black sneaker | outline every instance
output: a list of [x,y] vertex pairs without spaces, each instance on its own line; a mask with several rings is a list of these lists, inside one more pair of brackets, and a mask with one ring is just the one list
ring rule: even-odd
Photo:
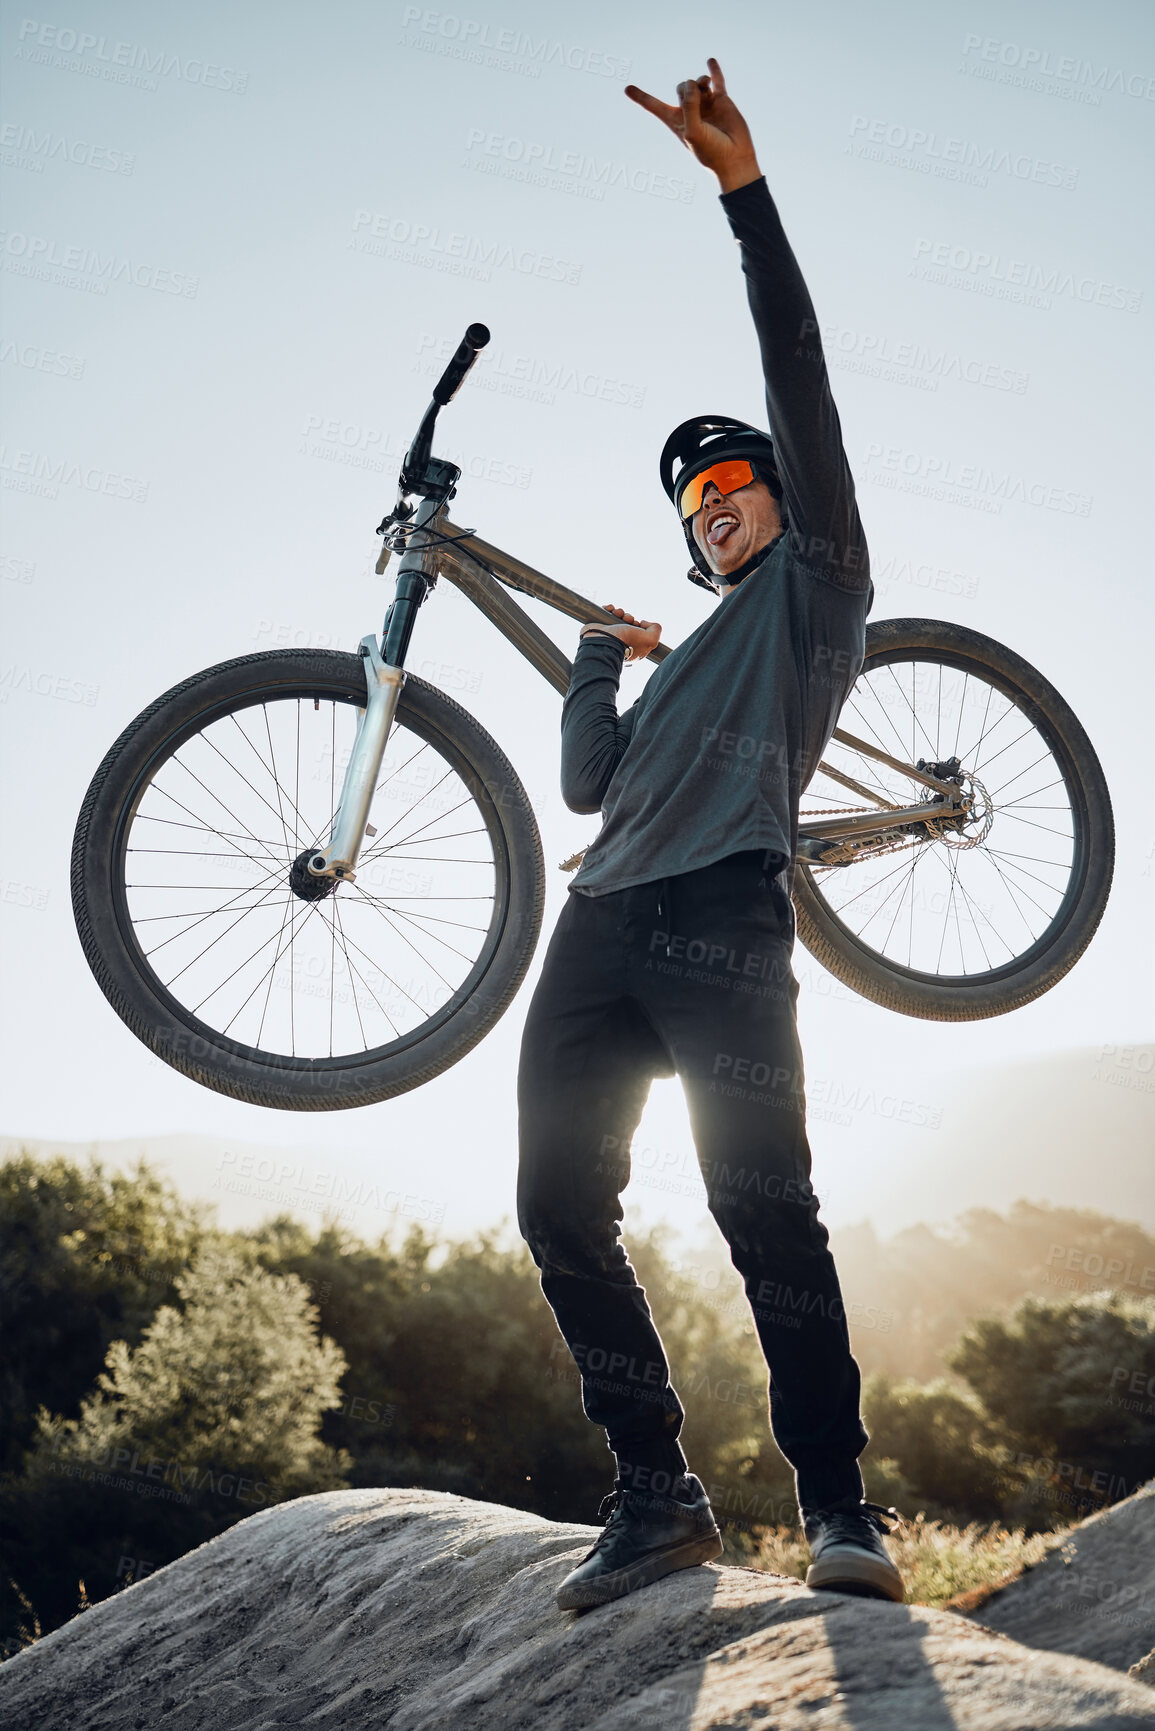
[[557,1604],[561,1610],[576,1610],[603,1604],[676,1571],[716,1559],[724,1549],[704,1487],[694,1474],[685,1474],[683,1480],[689,1500],[622,1489],[620,1479],[598,1510],[605,1523],[603,1531],[583,1561],[564,1579],[557,1593]]
[[888,1522],[898,1519],[897,1512],[863,1500],[806,1512],[802,1522],[813,1560],[805,1578],[808,1587],[903,1602],[905,1590],[901,1575],[886,1550],[882,1539],[892,1530]]

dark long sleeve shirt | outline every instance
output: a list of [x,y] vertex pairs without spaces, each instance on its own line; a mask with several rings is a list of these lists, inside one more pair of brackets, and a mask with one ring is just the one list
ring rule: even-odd
[[595,895],[699,868],[733,852],[762,847],[795,857],[799,796],[811,779],[863,662],[866,617],[873,598],[866,545],[811,300],[764,178],[719,199],[737,238],[762,360],[769,420],[783,492],[785,529],[761,562],[658,666],[635,703],[619,718],[616,701],[625,646],[594,635],[579,644],[562,713],[562,794],[570,810],[603,814],[603,824],[569,887]]

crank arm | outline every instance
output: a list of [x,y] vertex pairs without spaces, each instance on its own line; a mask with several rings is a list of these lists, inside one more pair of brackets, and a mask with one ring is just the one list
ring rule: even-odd
[[387,665],[382,659],[375,636],[364,637],[359,647],[364,660],[367,683],[367,705],[360,713],[360,722],[346,771],[329,845],[308,858],[308,871],[312,876],[354,881],[356,865],[365,836],[370,806],[406,674],[402,668]]

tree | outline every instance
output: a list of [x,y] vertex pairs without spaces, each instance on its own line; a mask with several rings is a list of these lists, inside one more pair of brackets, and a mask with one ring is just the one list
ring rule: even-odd
[[1026,1295],[1058,1299],[1110,1288],[1141,1297],[1155,1293],[1155,1238],[1134,1222],[1120,1221],[1091,1210],[1060,1207],[1019,1200],[1003,1216],[990,1209],[970,1209],[948,1226],[912,1225],[882,1243],[868,1224],[835,1230],[832,1240],[850,1320],[855,1354],[866,1373],[882,1371],[894,1379],[928,1382],[944,1373],[948,1353],[976,1313],[1004,1312]]
[[986,1445],[987,1416],[977,1400],[941,1379],[927,1386],[912,1382],[894,1383],[878,1373],[866,1379],[863,1390],[864,1417],[871,1439],[863,1467],[876,1461],[892,1460],[902,1480],[903,1513],[911,1517],[921,1510],[932,1520],[967,1522],[977,1519],[994,1520],[1001,1514],[1003,1500],[999,1464]]
[[950,1365],[976,1392],[989,1416],[988,1440],[1001,1450],[1011,1513],[1018,1517],[1040,1502],[1073,1518],[1129,1495],[1155,1471],[1155,1301],[1099,1292],[1065,1300],[1024,1298],[1005,1319],[983,1318],[972,1323],[949,1358]]
[[113,1339],[137,1345],[159,1305],[175,1300],[175,1280],[207,1233],[205,1205],[188,1204],[142,1160],[132,1175],[108,1175],[95,1160],[86,1169],[62,1155],[42,1161],[24,1152],[0,1164],[0,1295],[5,1323],[0,1335],[0,1470],[15,1471],[34,1434],[38,1406],[73,1418],[94,1382]]
[[259,1230],[255,1244],[264,1266],[292,1269],[316,1294],[323,1327],[342,1343],[350,1362],[340,1411],[327,1414],[323,1435],[355,1455],[352,1482],[358,1485],[415,1485],[523,1507],[557,1519],[586,1518],[604,1494],[613,1465],[602,1435],[582,1415],[577,1374],[540,1290],[537,1272],[523,1244],[504,1245],[495,1230],[455,1244],[439,1245],[415,1225],[396,1249],[384,1238],[370,1247],[338,1225],[326,1225],[313,1241],[303,1229],[280,1219]]
[[302,1282],[290,1275],[271,1275],[238,1247],[210,1241],[175,1283],[179,1306],[161,1306],[135,1349],[118,1340],[109,1349],[105,1369],[74,1420],[41,1409],[23,1483],[6,1487],[4,1499],[13,1541],[11,1575],[46,1627],[53,1627],[76,1608],[78,1597],[97,1600],[115,1588],[123,1559],[163,1563],[267,1504],[346,1483],[350,1456],[327,1447],[318,1435],[322,1414],[340,1402],[339,1383],[347,1362],[333,1341],[315,1338],[316,1313]]

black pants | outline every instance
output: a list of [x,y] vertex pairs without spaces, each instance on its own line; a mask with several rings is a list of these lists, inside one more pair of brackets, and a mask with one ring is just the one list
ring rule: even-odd
[[619,1463],[675,1472],[685,1460],[676,1441],[684,1416],[645,1296],[620,1240],[621,1191],[629,1180],[631,1143],[654,1077],[681,1077],[709,1205],[741,1274],[770,1374],[770,1413],[775,1440],[795,1470],[799,1502],[805,1509],[864,1494],[857,1459],[868,1439],[859,1415],[860,1376],[850,1346],[839,1284],[810,1178],[802,1066],[795,1016],[798,988],[790,963],[795,920],[779,853],[739,852],[698,870],[593,898],[572,891],[550,941],[524,1029],[518,1080],[520,1158],[518,1224],[541,1272],[541,1286],[582,1375],[584,1412],[606,1432]]

